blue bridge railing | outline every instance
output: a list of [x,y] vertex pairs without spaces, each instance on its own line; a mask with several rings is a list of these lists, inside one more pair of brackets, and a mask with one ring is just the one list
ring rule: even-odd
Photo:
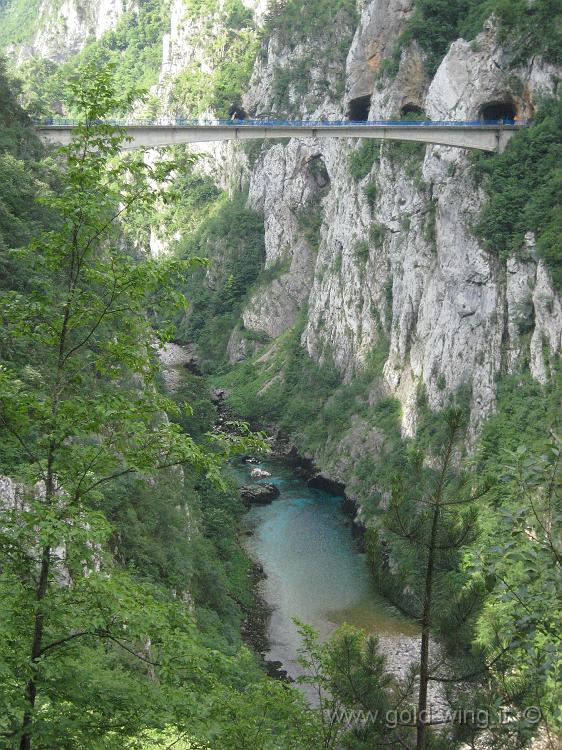
[[[229,119],[191,119],[155,120],[107,119],[95,123],[124,127],[146,126],[157,127],[189,127],[214,126],[244,128],[260,127],[309,128],[323,128],[349,126],[357,127],[388,126],[413,127],[459,127],[474,128],[479,127],[518,126],[528,125],[531,121],[497,120],[443,121],[421,120],[417,121],[407,120],[339,121],[327,120],[301,120]],[[76,127],[85,123],[77,120],[61,118],[48,118],[34,121],[35,126]]]

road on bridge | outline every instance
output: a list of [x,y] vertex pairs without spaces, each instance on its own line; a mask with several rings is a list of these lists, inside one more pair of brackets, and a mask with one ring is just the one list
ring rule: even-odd
[[[180,120],[168,122],[108,120],[104,123],[123,128],[126,136],[124,150],[216,141],[281,138],[356,138],[409,141],[487,151],[503,151],[517,130],[527,122],[483,121],[325,121],[239,120]],[[79,123],[69,120],[50,120],[35,123],[38,134],[46,143],[65,145],[69,143]]]

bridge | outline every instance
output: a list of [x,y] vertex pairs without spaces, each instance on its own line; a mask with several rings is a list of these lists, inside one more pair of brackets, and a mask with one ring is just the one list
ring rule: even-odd
[[[389,141],[408,141],[502,153],[517,130],[528,123],[508,121],[410,121],[406,120],[390,121],[291,121],[269,120],[180,120],[166,123],[117,120],[106,120],[102,123],[122,128],[126,137],[122,150],[162,147],[181,144],[236,140],[294,138],[362,138]],[[52,119],[34,124],[40,139],[49,144],[67,145],[72,140],[73,134],[79,125],[76,121]]]

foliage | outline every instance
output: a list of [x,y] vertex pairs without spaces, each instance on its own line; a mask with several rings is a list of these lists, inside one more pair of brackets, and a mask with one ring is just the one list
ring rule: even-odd
[[456,0],[452,3],[445,0],[416,0],[414,13],[395,47],[392,57],[385,67],[386,72],[397,73],[401,49],[415,39],[426,54],[428,74],[433,75],[448,50],[451,43],[460,37],[472,39],[481,31],[484,21],[494,15],[499,28],[499,38],[510,54],[514,65],[523,62],[533,55],[543,56],[547,60],[555,63],[560,61],[559,37],[562,8],[561,0],[537,0],[531,4],[523,0]]
[[203,206],[207,220],[191,234],[187,236],[180,251],[187,258],[200,256],[210,259],[209,271],[198,271],[181,286],[189,293],[191,303],[185,334],[187,340],[197,343],[203,370],[208,371],[224,364],[228,339],[239,318],[248,290],[257,278],[265,258],[265,252],[262,217],[257,213],[245,207],[245,197],[238,192],[231,200],[224,194],[209,209]]
[[307,42],[313,37],[322,35],[324,31],[335,23],[337,15],[342,11],[351,17],[356,19],[356,10],[354,0],[329,0],[329,2],[317,0],[304,4],[298,0],[275,0],[269,4],[265,24],[266,35],[270,36],[274,33],[278,35],[280,43],[294,49],[300,42]]
[[[384,144],[384,153],[392,163],[400,167],[408,177],[418,183],[420,179],[421,166],[426,152],[426,144],[413,141],[389,141]],[[400,116],[400,119],[406,121],[418,121],[427,119],[423,113],[417,112],[410,112]]]
[[[365,417],[370,423],[395,434],[398,402],[388,399],[392,404],[369,406],[365,399],[365,391],[379,380],[388,352],[388,343],[382,333],[378,344],[374,347],[363,368],[349,384],[341,383],[341,375],[329,359],[320,365],[312,360],[301,344],[303,318],[295,326],[278,338],[266,353],[237,365],[227,374],[216,378],[216,382],[230,390],[229,400],[236,412],[257,421],[268,423],[272,421],[289,431],[296,444],[304,451],[314,451],[324,449],[327,443],[342,437],[351,426],[352,416],[358,414]],[[381,463],[389,461],[387,455]]]
[[[39,58],[30,58],[17,70],[22,82],[24,103],[34,116],[44,116],[59,108],[64,98],[65,82],[82,67],[88,65],[104,66],[112,64],[119,90],[128,94],[144,92],[157,81],[162,59],[162,42],[164,31],[169,22],[168,3],[163,0],[143,0],[139,4],[138,12],[131,11],[123,14],[114,29],[110,29],[100,39],[89,41],[81,51],[60,64]],[[20,33],[11,27],[11,22],[15,25],[21,13],[17,5],[11,4],[6,12],[9,25],[5,32],[7,41],[22,41],[19,35],[30,36],[38,15],[34,18],[33,23],[23,20]],[[120,114],[124,110],[117,110],[114,114]]]
[[[395,479],[389,507],[385,515],[391,550],[398,540],[402,581],[413,590],[421,593],[412,600],[413,616],[420,621],[422,627],[419,672],[417,747],[423,749],[429,745],[427,720],[422,718],[427,714],[429,684],[442,670],[433,668],[430,652],[430,634],[438,621],[455,624],[455,635],[458,640],[481,594],[475,582],[465,575],[464,581],[457,573],[457,560],[463,549],[474,542],[477,537],[475,501],[485,495],[487,488],[475,487],[473,475],[458,469],[455,455],[462,436],[464,417],[461,410],[451,409],[444,413],[445,433],[438,445],[432,469],[428,471],[422,450],[418,452],[410,463],[410,473]],[[450,663],[447,669],[449,680],[461,680],[460,675],[452,676]]]
[[476,163],[477,174],[488,176],[485,185],[489,196],[475,229],[487,249],[504,259],[513,255],[525,255],[525,233],[533,231],[537,240],[536,255],[543,259],[550,271],[556,288],[562,288],[562,260],[559,239],[562,233],[562,215],[559,203],[562,175],[560,164],[562,157],[561,137],[562,133],[562,100],[546,102],[538,114],[534,125],[517,133],[504,153],[480,158]]
[[365,240],[356,242],[354,249],[354,256],[357,262],[361,264],[365,264],[369,257],[369,243]]
[[313,251],[318,250],[320,242],[320,232],[324,217],[320,204],[317,202],[303,209],[298,213],[297,217],[299,229]]
[[[42,149],[30,127],[27,113],[20,108],[16,96],[17,90],[6,75],[4,63],[0,57],[0,169],[4,178],[0,186],[0,274],[1,278],[0,287],[23,282],[17,266],[6,250],[23,246],[31,239],[32,235],[48,223],[52,217],[48,208],[38,203],[36,198],[43,194],[47,194],[56,180],[55,174],[48,164],[40,161]],[[2,347],[4,337],[0,336],[0,352]]]
[[367,185],[364,189],[364,194],[370,207],[372,208],[375,205],[378,193],[378,188],[376,182],[372,181],[367,184]]
[[359,146],[354,149],[350,154],[348,160],[349,168],[351,176],[357,181],[366,177],[371,171],[375,163],[378,163],[380,152],[380,145],[375,139],[366,139],[361,141]]
[[372,748],[377,745],[385,734],[384,717],[389,713],[391,692],[390,687],[391,681],[385,670],[385,661],[378,651],[378,639],[372,635],[366,636],[362,631],[347,625],[340,626],[327,644],[319,644],[318,631],[295,619],[301,639],[298,661],[305,673],[297,679],[301,684],[308,685],[318,704],[322,721],[320,728],[322,747],[328,750],[343,746],[349,747],[348,742],[342,745],[356,730],[350,727],[350,718],[357,708],[375,719],[364,726],[362,734],[367,736]]
[[[18,343],[6,356],[0,374],[0,416],[4,467],[30,488],[19,505],[6,507],[0,536],[2,625],[0,655],[0,732],[21,750],[59,746],[129,747],[149,728],[157,733],[175,731],[205,736],[210,727],[209,710],[219,674],[220,690],[264,686],[253,659],[232,635],[218,630],[221,646],[230,640],[230,656],[206,645],[182,599],[172,599],[162,586],[185,586],[190,577],[188,552],[179,532],[186,531],[186,516],[175,507],[179,465],[209,493],[206,477],[220,484],[219,460],[233,449],[259,446],[254,440],[213,440],[204,448],[161,414],[182,414],[156,387],[157,367],[151,350],[157,333],[145,314],[158,306],[152,291],[168,306],[183,302],[173,290],[177,279],[195,260],[162,262],[132,257],[117,239],[114,221],[127,209],[147,209],[157,195],[146,179],[160,183],[173,164],[146,166],[140,159],[116,160],[124,136],[113,126],[97,124],[110,110],[127,103],[116,98],[109,71],[89,68],[70,86],[76,109],[85,115],[74,142],[62,151],[60,186],[44,199],[57,218],[54,228],[37,234],[30,245],[9,252],[26,284],[2,290],[1,311],[8,339]],[[117,555],[130,572],[115,566],[108,551],[112,531],[107,516],[116,524]],[[225,598],[244,591],[240,569],[228,584]],[[169,467],[157,493],[147,493],[154,473]],[[159,493],[169,493],[167,512],[155,509]],[[239,553],[223,555],[227,565],[244,566]],[[139,581],[134,567],[143,568],[151,583]],[[224,602],[215,598],[218,618],[224,611]],[[109,488],[118,479],[123,483],[114,496]],[[234,611],[230,621],[240,623],[240,614]],[[206,593],[205,574],[197,574]]]
[[[562,488],[560,468],[560,439],[553,435],[543,454],[531,452],[522,444],[507,460],[500,491],[503,501],[494,525],[493,540],[479,549],[473,561],[473,569],[493,583],[493,589],[479,620],[478,641],[485,649],[493,666],[492,675],[505,691],[517,694],[519,705],[527,703],[540,707],[542,716],[556,732],[562,730],[560,670],[561,613],[559,595],[562,584],[562,553],[558,531],[562,522]],[[534,728],[523,720],[521,730],[524,734],[532,735]],[[512,719],[520,719],[517,711]]]
[[0,49],[4,49],[9,44],[22,42],[30,37],[36,27],[37,22],[39,18],[39,8],[42,0],[4,0],[0,5]]
[[199,3],[190,3],[187,11],[195,24],[197,30],[190,44],[200,44],[210,65],[203,69],[198,62],[187,66],[175,79],[172,94],[172,108],[181,116],[193,117],[209,112],[222,117],[227,117],[232,106],[239,105],[242,95],[249,80],[257,50],[257,33],[253,25],[251,11],[239,0],[230,0],[223,4],[216,0],[207,0]]

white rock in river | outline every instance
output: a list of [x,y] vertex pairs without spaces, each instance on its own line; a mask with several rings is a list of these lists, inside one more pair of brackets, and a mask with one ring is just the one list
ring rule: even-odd
[[257,479],[266,478],[271,476],[271,473],[265,470],[256,467],[256,468],[252,469],[251,473],[251,477]]

